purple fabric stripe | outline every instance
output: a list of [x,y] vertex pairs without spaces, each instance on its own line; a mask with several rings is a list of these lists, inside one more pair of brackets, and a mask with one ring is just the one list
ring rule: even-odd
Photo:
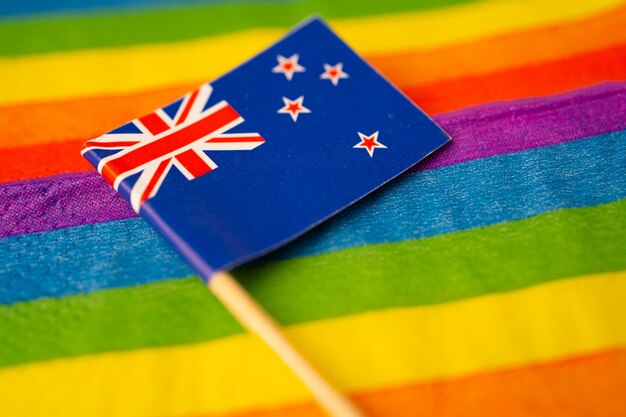
[[[597,135],[626,129],[626,83],[607,83],[565,94],[544,98],[489,104],[438,116],[434,119],[452,136],[453,141],[423,163],[413,167],[410,171],[430,169],[487,157],[566,142]],[[129,206],[96,172],[90,171],[0,185],[0,237],[36,232],[123,219],[136,216]]]
[[64,174],[39,179],[0,184],[0,237],[51,230],[68,227],[125,219],[136,216],[129,204],[103,180],[96,171]]
[[626,129],[626,82],[598,84],[594,86],[544,98],[526,99],[482,105],[433,117],[435,121],[454,139],[441,150],[414,167],[410,171],[430,169],[497,155],[518,152],[529,149],[551,145]]

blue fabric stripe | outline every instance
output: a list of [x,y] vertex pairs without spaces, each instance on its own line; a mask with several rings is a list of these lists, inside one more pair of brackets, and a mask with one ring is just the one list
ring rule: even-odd
[[[275,254],[271,258],[286,258],[317,254],[362,245],[421,238],[525,218],[553,210],[602,204],[626,198],[626,130],[558,145],[498,156],[456,165],[405,175]],[[188,276],[194,273],[173,250],[140,218],[10,237],[0,240],[0,304],[40,298],[88,292],[105,288],[138,285],[167,278]]]

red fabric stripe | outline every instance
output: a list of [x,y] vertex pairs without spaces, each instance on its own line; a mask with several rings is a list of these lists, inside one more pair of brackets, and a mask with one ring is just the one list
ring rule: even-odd
[[183,123],[186,119],[190,110],[194,103],[198,94],[198,90],[195,90],[191,95],[189,100],[188,100],[186,105],[182,112],[182,113],[178,120],[176,124],[179,125]]
[[147,163],[158,159],[172,152],[179,150],[208,135],[239,118],[239,114],[230,106],[227,106],[178,131],[172,133],[157,140],[136,148],[129,152],[119,157],[108,162],[103,166],[102,173],[103,177],[112,185],[116,177],[121,174],[132,170],[138,168]]
[[189,172],[194,178],[201,176],[213,170],[194,150],[190,149],[176,156],[176,158]]
[[93,168],[79,152],[84,141],[81,139],[70,141],[31,146],[27,146],[2,150],[2,160],[0,164],[0,181],[4,182],[15,180],[21,180],[31,178],[39,178],[62,173],[77,172],[93,170]]
[[150,114],[140,118],[139,121],[154,135],[159,134],[171,128],[163,121],[159,115],[155,113]]
[[155,173],[152,177],[149,183],[141,197],[140,202],[141,204],[148,199],[152,191],[165,172],[165,170],[169,164],[170,160],[163,160],[159,165]]

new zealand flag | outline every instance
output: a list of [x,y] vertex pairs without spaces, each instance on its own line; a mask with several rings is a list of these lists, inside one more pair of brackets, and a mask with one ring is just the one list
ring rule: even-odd
[[133,208],[166,237],[206,280],[217,270],[228,269],[264,253],[296,237],[401,173],[449,140],[448,136],[427,116],[337,37],[321,19],[311,19],[290,32],[285,38],[231,72],[151,114],[136,119],[98,138],[86,142],[82,152],[110,184],[132,204]]

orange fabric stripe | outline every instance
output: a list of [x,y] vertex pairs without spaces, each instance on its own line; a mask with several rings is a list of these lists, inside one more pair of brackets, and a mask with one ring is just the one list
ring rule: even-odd
[[[522,368],[470,376],[455,380],[430,383],[421,383],[358,394],[352,397],[369,417],[409,417],[426,416],[449,417],[527,417],[582,416],[609,417],[626,415],[626,397],[623,390],[626,385],[626,350],[621,349],[545,364],[540,364]],[[324,413],[314,404],[303,404],[272,410],[258,410],[246,413],[228,414],[228,417],[325,417]]]
[[[626,31],[621,30],[626,23],[626,7],[620,7],[614,11],[582,20],[552,27],[542,28],[432,51],[409,51],[402,53],[368,57],[369,61],[400,87],[429,83],[482,74],[525,65],[566,57],[616,45],[626,42]],[[197,85],[180,85],[147,92],[140,92],[119,96],[106,96],[54,102],[24,104],[0,107],[0,147],[15,147],[47,142],[64,141],[70,138],[94,138],[116,126],[151,111],[155,108],[169,102],[194,89]],[[199,80],[198,85],[205,81]]]

